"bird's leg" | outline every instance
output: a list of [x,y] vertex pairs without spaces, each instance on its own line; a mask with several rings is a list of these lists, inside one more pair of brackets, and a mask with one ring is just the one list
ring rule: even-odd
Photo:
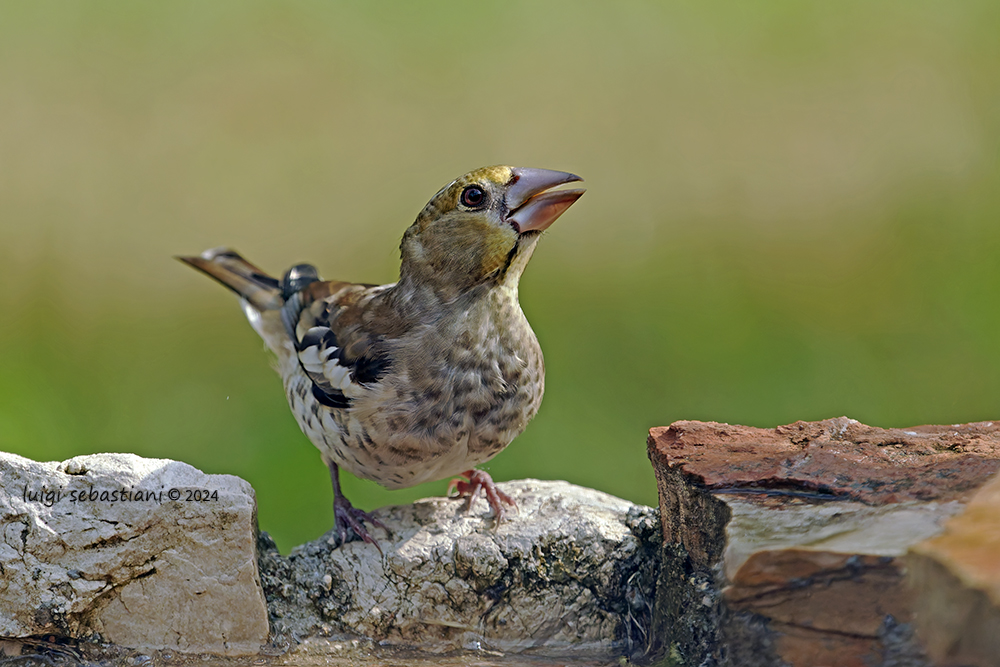
[[498,521],[502,520],[504,516],[503,504],[505,503],[517,509],[516,503],[510,496],[499,490],[489,474],[481,470],[473,469],[460,474],[468,480],[453,479],[449,484],[446,495],[451,496],[453,490],[457,491],[456,497],[468,497],[468,505],[470,509],[481,492],[485,493],[487,501]]
[[388,530],[382,522],[370,514],[354,507],[342,493],[339,480],[339,467],[333,461],[327,460],[326,462],[330,472],[334,495],[333,507],[335,520],[334,527],[340,540],[339,545],[345,544],[348,540],[348,528],[352,531],[357,538],[375,546],[382,553],[381,548],[376,540],[367,531],[361,522],[365,521],[372,525],[384,529],[388,535]]

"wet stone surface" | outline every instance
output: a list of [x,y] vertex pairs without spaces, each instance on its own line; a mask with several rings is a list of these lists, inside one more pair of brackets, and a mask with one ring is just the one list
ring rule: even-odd
[[216,654],[186,654],[168,650],[139,651],[117,646],[88,643],[50,642],[44,639],[0,641],[0,664],[21,667],[190,667],[196,666],[233,667],[269,666],[280,667],[581,667],[620,667],[629,663],[620,658],[577,656],[559,658],[502,653],[488,650],[447,652],[434,654],[395,647],[382,646],[367,640],[337,640],[322,638],[310,638],[303,641],[294,651],[276,655],[266,653],[254,656],[220,656]]

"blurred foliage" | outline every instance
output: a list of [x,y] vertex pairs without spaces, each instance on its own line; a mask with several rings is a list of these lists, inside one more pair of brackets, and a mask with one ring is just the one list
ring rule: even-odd
[[[190,2],[2,3],[0,9],[0,448],[44,461],[109,450],[185,460],[207,472],[240,474],[257,489],[260,521],[284,550],[322,533],[331,524],[330,489],[319,455],[295,427],[261,346],[228,293],[170,258],[228,244],[276,274],[297,261],[312,261],[328,277],[381,283],[395,279],[398,238],[426,200],[442,185],[470,168],[496,162],[570,170],[585,176],[589,193],[547,233],[522,283],[522,303],[545,349],[548,371],[545,404],[525,434],[487,466],[495,478],[561,478],[653,505],[656,491],[645,454],[646,429],[682,418],[769,425],[846,415],[883,427],[1000,418],[1000,39],[1000,5],[993,0],[865,2],[511,2],[502,3]],[[443,493],[444,481],[394,493],[344,475],[346,494],[363,509]]]

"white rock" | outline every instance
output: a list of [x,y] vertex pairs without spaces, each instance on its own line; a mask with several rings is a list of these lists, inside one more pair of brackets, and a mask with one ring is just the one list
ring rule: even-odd
[[0,635],[11,637],[50,633],[82,637],[95,634],[112,643],[142,649],[171,649],[187,653],[256,654],[268,636],[267,609],[259,582],[255,546],[256,524],[254,491],[247,482],[230,475],[207,475],[186,464],[168,460],[146,459],[130,454],[103,454],[77,457],[65,462],[42,463],[0,452]]
[[[390,537],[378,528],[373,533],[383,549],[384,556],[373,546],[355,541],[334,549],[332,536],[297,547],[286,559],[272,549],[262,551],[262,574],[278,636],[290,642],[326,635],[361,635],[384,645],[406,645],[434,651],[469,649],[552,654],[606,652],[613,655],[642,650],[649,621],[658,565],[659,529],[655,512],[601,492],[561,482],[523,480],[499,485],[517,501],[519,511],[496,527],[484,500],[477,501],[470,514],[464,501],[436,497],[405,506],[383,508],[373,513],[392,530]],[[295,661],[295,651],[285,658]]]

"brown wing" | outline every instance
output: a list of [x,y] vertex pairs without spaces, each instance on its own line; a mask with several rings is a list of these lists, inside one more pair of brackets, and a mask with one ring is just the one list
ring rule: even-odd
[[383,337],[366,324],[365,313],[373,298],[385,288],[370,285],[315,280],[287,297],[281,314],[286,327],[296,344],[300,365],[313,383],[313,394],[323,404],[331,408],[346,408],[389,369],[390,359]]

